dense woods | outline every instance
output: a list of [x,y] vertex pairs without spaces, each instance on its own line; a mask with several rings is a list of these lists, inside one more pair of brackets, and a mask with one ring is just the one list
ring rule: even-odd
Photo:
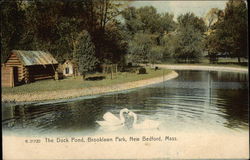
[[242,0],[228,0],[225,10],[213,8],[209,11],[205,17],[199,17],[192,13],[180,14],[175,20],[173,15],[167,12],[163,13],[158,13],[156,7],[148,6],[137,8],[131,6],[132,1],[98,0],[85,1],[75,0],[70,1],[62,0],[54,0],[6,1],[0,1],[1,5],[1,62],[3,63],[12,49],[25,50],[39,50],[48,51],[53,54],[58,61],[62,62],[68,59],[73,59],[80,64],[79,69],[82,73],[94,70],[97,65],[101,63],[111,64],[115,63],[122,67],[126,62],[147,63],[157,63],[173,59],[177,62],[198,62],[203,57],[207,55],[212,62],[216,62],[217,57],[222,54],[226,54],[229,57],[237,57],[240,64],[242,58],[247,58],[247,25],[248,19],[246,2]]

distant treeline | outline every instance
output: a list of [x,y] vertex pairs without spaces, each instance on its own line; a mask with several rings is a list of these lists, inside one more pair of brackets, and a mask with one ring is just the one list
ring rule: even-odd
[[224,54],[230,57],[237,57],[240,63],[240,58],[247,58],[247,26],[248,20],[246,2],[242,0],[228,0],[225,10],[220,10],[216,8],[211,9],[205,17],[198,17],[192,13],[188,13],[181,15],[174,21],[174,15],[167,12],[161,14],[157,12],[156,8],[149,6],[138,8],[130,7],[130,1],[101,0],[74,0],[70,1],[66,0],[49,0],[9,1],[5,0],[0,2],[1,8],[1,62],[4,62],[11,49],[26,50],[41,50],[51,52],[60,63],[67,59],[73,59],[78,63],[81,71],[84,72],[95,69],[95,66],[101,63],[115,63],[122,65],[126,62],[149,63],[155,63],[167,60],[171,58],[178,62],[198,62],[200,58],[206,55],[210,58],[211,62],[216,61],[219,55]]

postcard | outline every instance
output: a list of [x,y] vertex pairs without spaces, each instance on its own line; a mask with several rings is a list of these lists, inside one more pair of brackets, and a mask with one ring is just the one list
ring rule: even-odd
[[249,159],[249,115],[248,42],[248,11],[247,2],[243,0],[211,1],[157,1],[77,0],[73,1],[61,0],[54,1],[50,0],[41,1],[35,0],[15,0],[11,1],[3,0],[1,4],[1,57],[2,117],[3,159],[7,160],[96,159]]

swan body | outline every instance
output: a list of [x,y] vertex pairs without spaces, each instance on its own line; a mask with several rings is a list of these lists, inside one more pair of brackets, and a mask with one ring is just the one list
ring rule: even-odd
[[146,120],[138,124],[137,123],[137,116],[134,112],[130,111],[129,110],[129,114],[131,117],[132,115],[134,119],[133,124],[133,128],[136,129],[159,129],[159,127],[160,123],[158,121],[150,120]]
[[108,129],[114,130],[120,128],[122,128],[124,125],[125,119],[123,114],[126,113],[127,113],[130,111],[126,108],[125,108],[121,110],[120,111],[119,117],[121,118],[116,117],[115,115],[109,112],[105,113],[103,116],[104,121],[95,121],[102,127]]

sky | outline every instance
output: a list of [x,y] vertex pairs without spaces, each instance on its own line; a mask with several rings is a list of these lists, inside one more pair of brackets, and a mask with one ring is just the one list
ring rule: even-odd
[[144,1],[140,0],[142,1],[135,1],[130,3],[130,6],[139,7],[151,5],[155,7],[159,13],[167,12],[172,13],[175,15],[175,19],[179,16],[177,15],[183,14],[188,12],[192,12],[196,15],[200,17],[201,17],[205,16],[208,11],[212,8],[224,9],[226,5],[227,1],[226,0],[222,1],[213,0],[213,1],[207,1],[202,0],[198,1],[199,0],[193,1],[174,0],[170,1],[168,0],[162,1]]

